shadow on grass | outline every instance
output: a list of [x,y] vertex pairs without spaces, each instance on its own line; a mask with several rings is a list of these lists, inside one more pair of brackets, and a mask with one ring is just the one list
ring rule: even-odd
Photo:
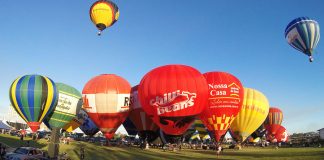
[[20,140],[20,137],[8,135],[9,134],[0,134],[0,142],[5,144],[10,147],[15,148],[17,147],[28,146],[28,142],[29,142],[29,146],[38,148],[42,148],[46,146],[48,144],[45,144],[39,141],[34,141],[30,138],[24,138],[24,140]]

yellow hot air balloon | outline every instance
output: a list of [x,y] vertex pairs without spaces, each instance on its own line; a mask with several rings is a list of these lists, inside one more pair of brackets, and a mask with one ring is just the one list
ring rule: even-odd
[[237,140],[238,142],[242,142],[252,133],[263,123],[267,116],[269,111],[269,103],[266,97],[260,92],[254,89],[248,88],[244,88],[244,98],[241,111],[239,112],[237,116],[232,123],[230,129],[233,138]]
[[86,118],[88,117],[86,113],[83,109],[81,109],[76,117],[74,118],[62,128],[68,132],[71,132],[76,129],[81,125],[82,125]]
[[91,20],[95,24],[98,29],[99,30],[98,35],[101,35],[101,32],[105,29],[111,26],[118,20],[119,16],[119,10],[116,4],[109,0],[98,0],[98,1],[94,3],[91,7],[89,12]]

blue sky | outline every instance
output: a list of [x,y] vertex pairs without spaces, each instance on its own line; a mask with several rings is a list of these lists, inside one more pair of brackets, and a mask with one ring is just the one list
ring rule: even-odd
[[324,127],[324,53],[323,42],[319,42],[317,49],[318,54],[314,55],[315,60],[312,64],[308,63],[308,58],[289,46],[284,37],[284,29],[291,20],[300,16],[308,16],[318,21],[320,25],[324,23],[324,1],[314,0],[303,1],[299,0],[246,1],[220,0],[147,0],[129,1],[115,0],[120,9],[120,18],[114,26],[104,31],[101,37],[96,36],[97,31],[89,18],[89,8],[94,1],[65,0],[39,2],[27,1],[14,2],[10,1],[0,1],[0,110],[6,112],[9,104],[8,90],[12,81],[19,76],[27,74],[38,74],[45,75],[57,82],[62,82],[73,86],[81,91],[85,83],[94,76],[104,73],[113,73],[121,76],[128,80],[133,86],[138,84],[144,74],[155,67],[167,64],[185,64],[195,67],[203,73],[210,71],[223,71],[231,73],[240,79],[244,86],[257,89],[266,95],[271,106],[276,106],[282,109],[284,113],[284,125],[290,133],[299,132],[315,131]]

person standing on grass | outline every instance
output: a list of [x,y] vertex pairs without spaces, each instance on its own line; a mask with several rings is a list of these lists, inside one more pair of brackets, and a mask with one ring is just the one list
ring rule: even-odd
[[220,144],[217,144],[216,147],[216,151],[217,159],[218,159],[220,154],[222,150],[222,148]]

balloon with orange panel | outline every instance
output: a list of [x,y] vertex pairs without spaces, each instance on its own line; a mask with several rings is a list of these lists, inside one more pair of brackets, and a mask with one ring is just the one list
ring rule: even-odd
[[278,108],[274,107],[272,107],[269,109],[269,113],[264,123],[266,130],[270,133],[274,135],[281,126],[281,124],[283,120],[283,115],[282,111]]
[[183,65],[166,65],[154,69],[147,73],[141,80],[138,91],[140,102],[144,110],[153,120],[166,134],[175,135],[182,135],[188,129],[195,119],[196,116],[200,114],[203,110],[205,108],[208,96],[208,89],[206,81],[202,74],[197,70],[192,67]]
[[149,140],[147,141],[153,140],[158,136],[157,133],[157,131],[159,128],[146,113],[143,109],[140,103],[138,96],[138,85],[137,85],[133,87],[132,86],[131,92],[130,99],[130,110],[129,119],[132,121],[136,128],[139,133],[139,135],[140,137],[145,139],[146,138]]
[[278,142],[278,143],[283,142],[287,142],[288,140],[288,134],[285,128],[286,127],[284,127],[280,125],[279,126],[275,134],[268,133],[267,136],[267,140],[273,143]]
[[209,92],[208,103],[206,108],[200,116],[200,118],[208,129],[210,131],[214,133],[215,139],[218,143],[221,137],[226,133],[232,122],[237,115],[241,108],[243,100],[244,92],[243,86],[239,80],[234,76],[228,73],[224,72],[208,72],[203,75],[207,80]]
[[88,114],[88,115],[100,129],[104,134],[107,139],[113,138],[115,132],[118,128],[126,119],[129,113],[129,108],[130,94],[131,86],[126,80],[121,77],[114,74],[103,74],[93,78],[87,82],[82,91],[84,103],[84,108]]

